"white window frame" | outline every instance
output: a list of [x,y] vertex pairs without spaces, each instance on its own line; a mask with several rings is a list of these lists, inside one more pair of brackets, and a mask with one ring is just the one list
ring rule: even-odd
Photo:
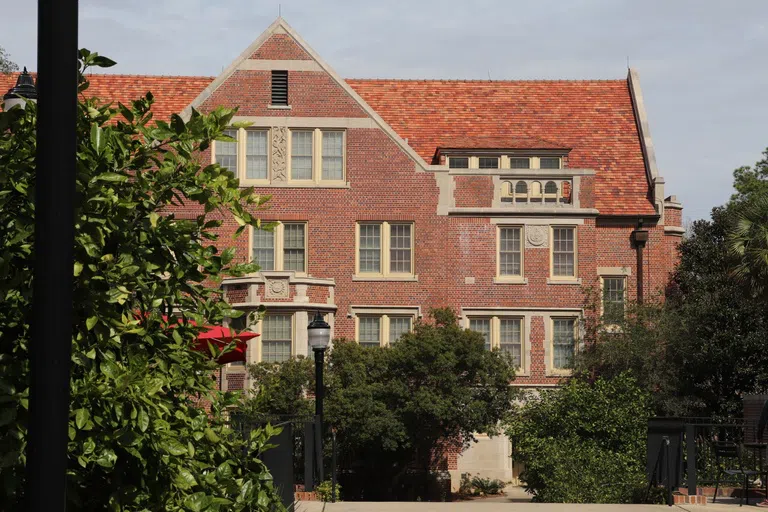
[[[525,259],[525,227],[522,225],[516,225],[498,225],[496,232],[496,277],[495,282],[526,284],[524,261]],[[520,271],[519,275],[501,275],[501,233],[502,229],[518,229],[520,233]]]
[[454,168],[455,169],[467,169],[471,168],[472,164],[472,157],[468,156],[460,155],[452,155],[447,157],[448,162],[447,163],[447,164],[450,169],[450,160],[454,158],[459,159],[467,158],[467,166],[466,168],[462,167]]
[[288,357],[296,357],[296,317],[295,313],[276,311],[268,312],[260,316],[258,322],[254,325],[250,325],[259,336],[257,338],[256,348],[257,352],[256,357],[256,362],[263,362],[263,342],[265,341],[264,336],[264,318],[270,315],[279,315],[290,316],[291,343],[290,356]]
[[496,314],[492,315],[484,314],[469,314],[465,316],[465,328],[470,329],[472,319],[490,319],[490,346],[491,350],[501,350],[501,320],[518,320],[520,323],[520,337],[521,359],[520,366],[515,369],[519,375],[526,368],[527,358],[527,333],[526,316],[511,313],[507,314]]
[[[415,241],[416,237],[415,228],[415,223],[411,221],[358,221],[355,225],[355,280],[416,280],[415,269]],[[411,267],[410,272],[390,272],[390,255],[391,241],[390,237],[392,225],[409,225],[411,233]],[[360,225],[379,225],[381,238],[380,245],[380,272],[360,272]]]
[[[579,281],[578,274],[578,230],[577,226],[571,225],[551,225],[549,231],[549,247],[550,245],[549,256],[550,264],[549,272],[551,281],[568,282],[572,282],[576,283]],[[574,257],[574,270],[572,276],[554,276],[554,229],[570,229],[573,231]]]
[[399,309],[395,308],[389,309],[384,308],[358,312],[354,315],[355,321],[355,342],[360,343],[360,318],[377,318],[379,321],[379,347],[388,347],[392,345],[389,340],[390,336],[390,320],[393,318],[409,318],[411,326],[409,332],[413,332],[414,326],[418,316],[417,310],[410,308],[403,308]]
[[[250,127],[246,128],[228,128],[228,130],[236,130],[237,134],[236,151],[236,155],[237,169],[230,169],[238,178],[241,185],[250,186],[268,185],[270,182],[272,158],[270,149],[271,133],[270,128],[259,128]],[[247,131],[257,131],[266,133],[267,141],[267,177],[264,179],[249,179],[246,177],[247,161]],[[217,141],[213,140],[211,147],[211,163],[216,163],[216,149]]]
[[[302,224],[304,227],[304,271],[287,270],[294,273],[298,276],[306,276],[308,273],[309,258],[308,241],[309,236],[308,229],[308,223],[305,221],[278,221],[274,223],[273,233],[274,231],[274,269],[259,271],[261,272],[284,271],[284,253],[285,249],[284,244],[285,224]],[[254,262],[253,257],[253,239],[255,227],[251,226],[249,231],[248,244],[248,256],[249,262]]]
[[554,363],[554,354],[555,320],[573,320],[574,324],[574,343],[573,352],[575,356],[580,349],[581,337],[580,317],[576,315],[552,315],[549,319],[549,330],[547,342],[548,346],[547,374],[555,376],[568,376],[573,374],[573,368],[555,368]]
[[[624,315],[626,315],[626,311],[628,295],[628,282],[627,275],[600,275],[600,315],[601,319],[604,318],[605,310],[605,279],[619,279],[623,281],[623,293]],[[604,324],[609,327],[618,327],[618,324]]]
[[[287,149],[287,177],[288,183],[296,185],[339,185],[346,184],[347,172],[347,130],[340,128],[306,128],[294,127],[289,130]],[[322,178],[322,144],[323,132],[342,132],[342,178],[338,180],[327,180]],[[293,132],[312,132],[312,172],[311,179],[305,179],[297,180],[292,178],[292,169],[291,171],[292,160]]]

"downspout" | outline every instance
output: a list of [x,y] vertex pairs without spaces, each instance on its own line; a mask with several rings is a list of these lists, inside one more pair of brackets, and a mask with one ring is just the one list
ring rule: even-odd
[[642,305],[644,301],[644,249],[648,239],[648,231],[641,228],[644,226],[641,218],[638,224],[638,228],[633,231],[632,237],[637,253],[637,302]]

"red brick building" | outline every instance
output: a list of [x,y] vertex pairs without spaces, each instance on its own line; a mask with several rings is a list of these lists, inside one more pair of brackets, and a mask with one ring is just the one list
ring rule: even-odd
[[[94,75],[89,93],[125,102],[151,90],[156,98],[156,117],[193,108],[206,112],[217,106],[240,107],[235,119],[252,125],[231,131],[238,143],[217,142],[203,158],[219,161],[238,174],[242,183],[272,197],[263,219],[279,223],[273,231],[254,232],[236,242],[239,258],[258,260],[264,269],[259,274],[223,282],[227,299],[245,311],[266,305],[267,315],[251,328],[262,334],[249,348],[249,361],[274,360],[307,353],[306,326],[315,310],[325,313],[334,335],[368,344],[389,345],[433,307],[453,307],[467,326],[485,333],[488,346],[511,352],[521,365],[514,385],[530,387],[554,386],[567,373],[568,357],[577,349],[586,288],[602,291],[605,312],[620,315],[625,301],[661,292],[676,262],[681,234],[681,204],[664,193],[664,179],[659,175],[637,75],[630,70],[626,79],[582,81],[343,80],[282,19],[278,19],[217,78]],[[464,469],[511,479],[508,443],[487,441],[463,456]],[[238,388],[249,385],[242,367],[227,368],[227,387]],[[222,229],[221,243],[230,243],[234,220]]]

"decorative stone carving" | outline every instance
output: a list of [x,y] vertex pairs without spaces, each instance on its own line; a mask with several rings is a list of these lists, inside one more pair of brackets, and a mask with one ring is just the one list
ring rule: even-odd
[[287,181],[287,161],[288,127],[271,127],[272,139],[272,158],[271,162],[272,172],[272,181],[279,182]]
[[288,279],[265,279],[265,298],[280,299],[289,298],[289,291],[290,289]]
[[529,225],[525,227],[526,235],[526,248],[544,248],[548,247],[548,227],[540,225]]

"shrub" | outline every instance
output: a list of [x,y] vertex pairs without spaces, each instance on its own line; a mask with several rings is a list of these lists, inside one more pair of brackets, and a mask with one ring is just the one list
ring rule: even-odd
[[576,378],[559,389],[541,392],[540,396],[529,395],[526,403],[519,407],[509,424],[507,431],[515,446],[515,459],[526,466],[520,478],[526,490],[534,495],[534,501],[544,502],[595,503],[628,503],[636,500],[637,490],[645,485],[645,460],[647,420],[650,414],[649,397],[629,375],[623,374],[609,380],[601,378],[592,383]]
[[[315,490],[320,500],[324,502],[332,502],[332,484],[331,480],[326,480],[316,486]],[[341,487],[337,481],[336,486],[336,502],[341,501]]]

